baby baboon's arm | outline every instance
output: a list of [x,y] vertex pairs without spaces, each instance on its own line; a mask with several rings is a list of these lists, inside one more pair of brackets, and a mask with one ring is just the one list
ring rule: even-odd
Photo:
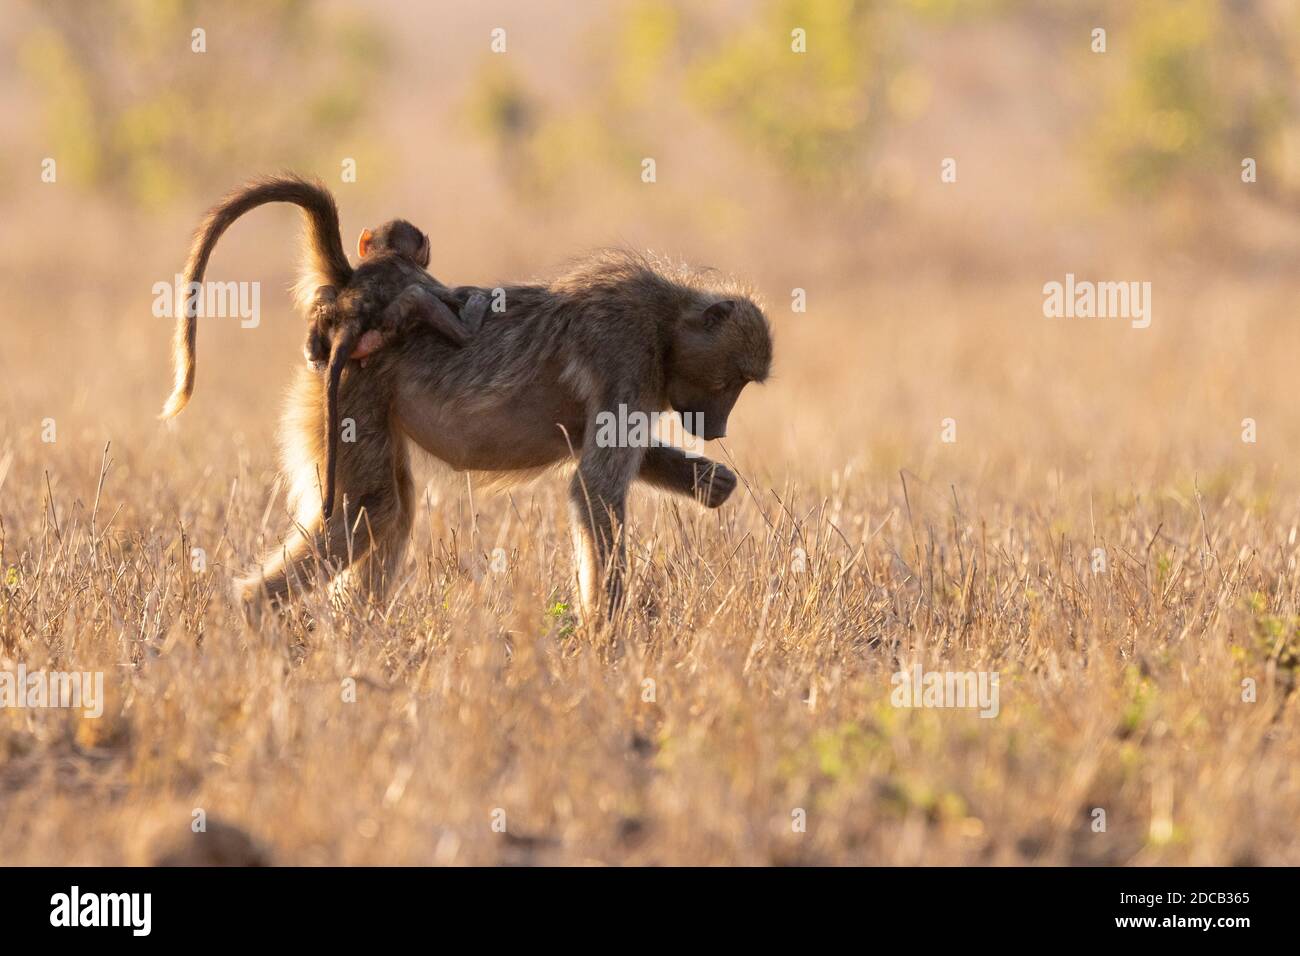
[[457,345],[463,345],[469,341],[470,333],[463,322],[429,289],[422,285],[412,283],[387,308],[384,313],[383,328],[386,336],[400,334],[419,324],[428,325]]
[[737,481],[735,473],[728,467],[702,456],[688,457],[683,450],[670,445],[654,445],[648,449],[641,463],[638,479],[661,489],[694,497],[707,507],[715,508],[724,503],[735,489]]

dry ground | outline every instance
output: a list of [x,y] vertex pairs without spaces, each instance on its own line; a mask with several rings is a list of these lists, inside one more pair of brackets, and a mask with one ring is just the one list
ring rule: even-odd
[[[246,384],[287,364],[297,327],[281,320],[273,355],[247,348],[239,333],[207,335],[196,404],[171,432],[150,419],[167,383],[162,369],[122,362],[113,380],[15,396],[4,410],[0,463],[3,584],[0,623],[5,665],[106,671],[107,714],[97,721],[58,711],[0,710],[0,858],[9,863],[151,861],[185,843],[195,808],[247,832],[279,863],[1299,863],[1300,747],[1297,743],[1297,420],[1283,394],[1300,334],[1281,323],[1281,301],[1238,287],[1185,295],[1169,275],[1151,330],[1047,323],[1035,283],[870,289],[874,323],[853,322],[832,302],[818,322],[779,315],[777,379],[743,397],[727,448],[746,485],[719,513],[645,493],[632,514],[636,589],[654,603],[613,632],[574,625],[561,485],[554,477],[503,496],[476,493],[463,477],[432,475],[401,588],[388,608],[335,613],[312,601],[295,617],[248,629],[223,592],[229,575],[285,526],[273,490],[268,385]],[[890,674],[915,659],[931,670],[997,670],[1001,681],[1000,715],[891,707]],[[1258,420],[1258,444],[1241,442],[1241,418]],[[957,443],[940,442],[941,418],[957,420]],[[40,420],[56,418],[57,442],[40,441]],[[190,548],[206,549],[207,572],[191,571]],[[488,555],[505,548],[508,570],[493,574]],[[1242,701],[1242,679],[1256,681],[1257,701]],[[1106,810],[1106,832],[1093,832],[1093,808]],[[1092,549],[1101,547],[1108,568],[1092,572]],[[791,828],[795,809],[806,811],[806,833]],[[824,350],[827,328],[845,344]]]

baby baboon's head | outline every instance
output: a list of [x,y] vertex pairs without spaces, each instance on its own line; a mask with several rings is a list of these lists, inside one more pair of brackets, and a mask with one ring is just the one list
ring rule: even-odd
[[430,260],[430,243],[428,238],[422,231],[406,220],[396,219],[385,223],[375,230],[363,229],[358,241],[358,256],[362,259],[384,252],[395,252],[411,260],[423,268],[427,268]]
[[748,298],[732,298],[719,301],[683,316],[675,332],[667,365],[669,402],[672,408],[682,414],[684,426],[695,436],[707,440],[725,437],[728,417],[742,389],[750,382],[763,382],[769,374],[772,354],[772,342],[769,324],[763,312]]

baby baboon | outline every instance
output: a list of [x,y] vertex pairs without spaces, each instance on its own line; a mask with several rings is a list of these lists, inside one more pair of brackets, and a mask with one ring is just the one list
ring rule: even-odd
[[337,396],[340,377],[344,367],[365,335],[371,332],[378,336],[362,355],[382,341],[402,334],[422,322],[457,345],[465,344],[482,319],[481,312],[465,309],[465,323],[455,316],[445,301],[458,305],[455,295],[427,274],[430,243],[426,235],[406,220],[391,220],[376,231],[362,230],[357,249],[362,260],[343,289],[328,284],[317,289],[311,311],[312,319],[305,348],[306,358],[316,371],[327,365],[325,432],[325,486],[322,507],[326,519],[334,512],[335,472],[340,425]]
[[[345,291],[328,284],[317,289],[310,310],[312,318],[304,353],[311,367],[324,372],[330,359],[332,338],[347,321],[362,322],[361,336],[372,328],[382,337],[401,333],[412,321],[425,320],[453,341],[462,345],[480,324],[485,308],[476,302],[468,309],[461,308],[469,297],[460,290],[449,290],[426,273],[431,252],[428,237],[411,223],[396,218],[375,230],[363,229],[358,241],[358,256],[362,261]],[[339,303],[341,292],[346,301]]]
[[601,412],[632,417],[676,408],[698,438],[724,437],[730,411],[745,384],[767,378],[772,352],[770,329],[762,310],[739,289],[634,254],[615,252],[592,257],[550,284],[505,287],[505,311],[492,317],[462,349],[420,330],[371,356],[368,368],[348,367],[338,396],[343,413],[356,420],[358,441],[340,449],[337,480],[344,508],[324,520],[312,499],[320,457],[320,379],[303,370],[285,413],[287,464],[299,505],[299,528],[283,548],[265,556],[259,570],[238,583],[245,601],[264,593],[277,600],[316,583],[315,573],[345,570],[344,583],[377,595],[391,583],[411,526],[412,483],[405,438],[457,470],[479,471],[504,481],[577,458],[570,489],[584,613],[590,614],[603,595],[611,612],[621,603],[624,551],[621,533],[628,487],[634,478],[720,506],[735,488],[736,476],[724,466],[669,446],[603,440]]

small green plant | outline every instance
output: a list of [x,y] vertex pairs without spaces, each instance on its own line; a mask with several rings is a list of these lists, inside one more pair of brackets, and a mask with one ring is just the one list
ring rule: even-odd
[[1293,681],[1300,666],[1300,615],[1271,613],[1268,609],[1268,602],[1265,595],[1255,591],[1246,602],[1253,615],[1252,627],[1256,652],[1266,660],[1271,661]]

